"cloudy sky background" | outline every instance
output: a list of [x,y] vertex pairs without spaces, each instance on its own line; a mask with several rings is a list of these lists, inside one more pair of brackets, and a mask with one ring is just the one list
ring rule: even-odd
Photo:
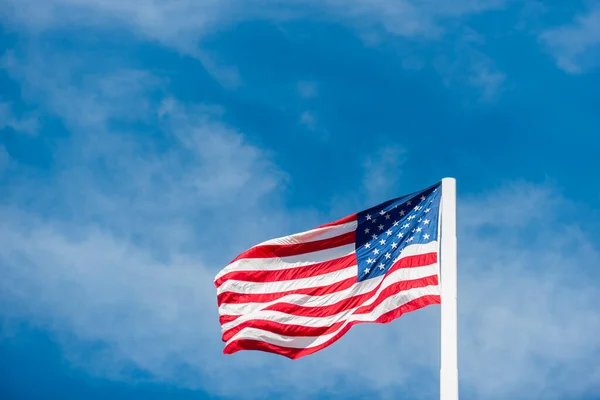
[[263,240],[314,227],[396,196],[424,188],[446,176],[457,177],[459,217],[459,366],[461,393],[463,399],[600,399],[600,244],[600,167],[600,7],[593,1],[460,0],[455,2],[398,0],[250,1],[0,0],[0,365],[0,394],[6,399],[73,398],[214,399],[438,398],[439,306],[406,315],[389,325],[359,325],[332,347],[297,362],[253,351],[223,357],[213,277],[226,263],[248,247]]

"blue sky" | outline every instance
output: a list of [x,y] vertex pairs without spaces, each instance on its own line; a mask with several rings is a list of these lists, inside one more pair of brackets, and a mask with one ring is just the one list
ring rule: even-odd
[[598,160],[600,156],[600,7],[593,1],[458,0],[453,2],[398,0],[249,1],[7,0],[0,2],[0,273],[0,393],[4,399],[148,399],[391,398],[434,399],[438,397],[439,307],[429,307],[385,325],[362,325],[326,350],[296,362],[255,351],[222,356],[213,277],[235,255],[262,240],[307,229],[429,185],[448,175],[457,178],[459,219],[459,363],[461,395],[463,399],[600,399],[600,290],[596,283],[600,277],[600,190]]

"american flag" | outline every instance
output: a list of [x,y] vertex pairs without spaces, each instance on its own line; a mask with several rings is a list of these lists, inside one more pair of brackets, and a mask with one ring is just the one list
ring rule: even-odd
[[251,248],[238,256],[216,275],[214,282],[216,286],[224,353],[230,354],[243,350],[259,350],[278,354],[295,359],[317,352],[338,340],[354,325],[360,323],[388,323],[406,313],[440,302],[438,252],[441,182],[424,190],[387,201],[376,206],[311,230],[266,241]]

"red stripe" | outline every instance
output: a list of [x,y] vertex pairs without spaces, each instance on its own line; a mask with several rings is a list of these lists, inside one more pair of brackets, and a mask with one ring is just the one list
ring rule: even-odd
[[[265,303],[273,301],[290,294],[300,294],[312,296],[319,296],[334,293],[348,288],[356,283],[356,278],[353,277],[346,280],[329,285],[319,287],[299,289],[283,292],[264,294],[243,294],[232,292],[224,292],[219,294],[217,298],[219,306],[225,303],[233,304],[238,303]],[[429,265],[437,262],[437,252],[404,257],[393,265],[387,273],[388,274],[402,268],[411,268]]]
[[284,324],[267,320],[254,320],[250,321],[247,321],[224,333],[222,337],[223,342],[226,342],[232,338],[237,333],[246,328],[255,328],[286,336],[312,336],[316,337],[328,334],[337,330],[344,324],[346,320],[339,321],[329,326],[319,327],[311,327],[300,325]]
[[321,225],[318,227],[314,229],[317,229],[327,227],[344,224],[347,223],[355,221],[357,218],[357,214],[355,213],[350,215],[349,215],[333,222]]
[[350,244],[355,243],[355,231],[351,231],[331,238],[323,239],[304,243],[286,244],[260,245],[254,247],[238,255],[232,262],[242,259],[253,258],[272,258],[293,256],[337,247]]
[[436,295],[427,295],[411,301],[381,316],[376,321],[354,321],[350,323],[341,331],[327,342],[315,347],[298,349],[283,347],[259,341],[244,339],[237,340],[229,344],[224,348],[223,353],[228,354],[232,354],[242,350],[255,350],[273,353],[285,356],[291,359],[297,359],[319,351],[329,346],[341,338],[354,325],[362,323],[388,323],[398,318],[402,315],[433,304],[440,304],[440,296]]
[[[226,342],[243,329],[249,327],[261,329],[285,336],[315,336],[324,335],[336,331],[343,324],[345,320],[336,323],[325,327],[312,327],[300,325],[288,324],[284,324],[269,320],[258,319],[246,321],[223,333],[222,340]],[[287,309],[277,310],[295,316],[299,315],[309,317],[325,317],[337,314],[343,311],[357,307],[362,303],[371,298],[376,292],[378,288],[368,293],[344,300],[333,305],[320,307],[304,307],[283,303],[277,304],[288,308]],[[381,292],[373,303],[367,306],[358,308],[352,315],[365,314],[369,313],[389,297],[404,291],[415,288],[421,288],[438,284],[438,276],[433,276],[407,281],[401,281],[389,286]],[[264,310],[274,310],[270,307]]]
[[240,315],[222,315],[219,317],[219,321],[221,325],[231,322],[240,317],[242,316]]
[[428,253],[408,256],[404,257],[396,262],[386,273],[386,276],[400,269],[409,268],[415,268],[424,266],[431,265],[437,262],[437,252]]

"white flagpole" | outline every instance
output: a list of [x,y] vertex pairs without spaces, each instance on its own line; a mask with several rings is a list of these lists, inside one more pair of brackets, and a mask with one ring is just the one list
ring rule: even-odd
[[442,183],[441,212],[440,280],[441,290],[441,333],[440,386],[440,400],[458,400],[458,366],[457,343],[457,251],[456,228],[456,180],[452,178],[443,178]]

